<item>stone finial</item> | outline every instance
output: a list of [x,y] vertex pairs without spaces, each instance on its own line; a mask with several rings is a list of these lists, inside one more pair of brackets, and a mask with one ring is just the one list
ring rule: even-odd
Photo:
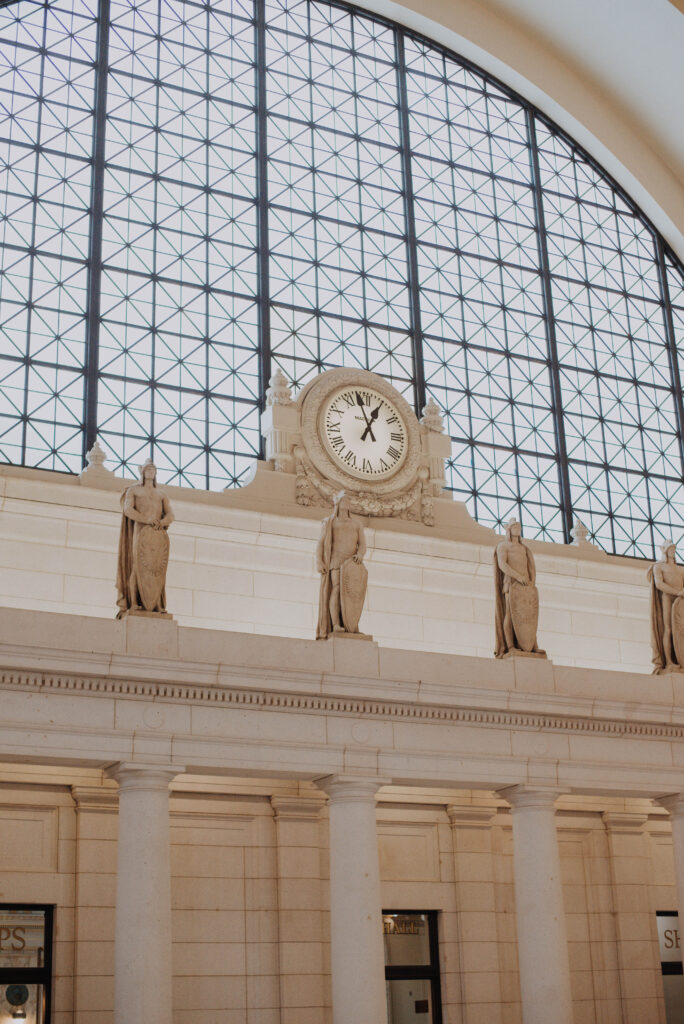
[[96,438],[96,440],[91,449],[86,454],[86,461],[89,468],[100,469],[104,467],[104,464],[107,460],[107,454]]
[[440,409],[433,397],[430,397],[423,410],[423,414],[420,422],[429,430],[439,433],[443,433],[444,429],[443,417]]
[[286,405],[292,403],[292,396],[290,386],[285,375],[279,366],[271,376],[268,388],[266,392],[266,402],[267,406],[278,405]]
[[589,532],[586,526],[577,518],[571,531],[571,535],[573,538],[573,544],[578,546],[584,544],[590,543],[588,540]]

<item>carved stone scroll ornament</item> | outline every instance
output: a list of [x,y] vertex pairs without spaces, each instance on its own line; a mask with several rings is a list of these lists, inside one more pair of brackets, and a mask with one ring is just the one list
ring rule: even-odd
[[[421,467],[418,472],[418,480],[408,489],[392,494],[379,494],[375,491],[353,490],[346,491],[352,513],[360,515],[378,517],[382,516],[395,517],[421,522],[427,525],[434,525],[434,506],[427,482],[428,472]],[[322,476],[311,462],[302,446],[297,446],[294,451],[296,468],[295,492],[297,503],[306,506],[330,507],[337,490],[335,484]]]
[[534,558],[530,549],[522,542],[520,522],[511,519],[506,528],[506,539],[498,544],[494,552],[495,618],[495,657],[500,658],[515,654],[528,656],[547,657],[537,644],[537,628],[539,603]]
[[669,671],[684,671],[684,566],[676,564],[676,549],[673,541],[666,541],[661,546],[661,558],[649,568],[647,576],[650,588],[650,608],[652,659],[654,675]]
[[169,616],[166,610],[165,586],[169,555],[168,528],[174,519],[168,496],[156,485],[157,469],[149,458],[140,468],[140,479],[138,483],[127,488],[121,496],[122,515],[119,542],[116,580],[118,613],[117,619],[129,614]]

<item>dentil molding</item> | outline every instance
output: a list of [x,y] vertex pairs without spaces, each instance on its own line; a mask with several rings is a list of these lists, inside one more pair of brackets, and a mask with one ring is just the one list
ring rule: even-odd
[[79,693],[90,696],[144,698],[167,702],[260,708],[293,713],[322,713],[439,723],[451,723],[492,728],[541,731],[650,739],[675,740],[684,739],[684,724],[626,720],[616,718],[570,714],[519,711],[465,706],[456,707],[435,703],[418,703],[410,701],[365,699],[331,695],[306,694],[290,691],[224,686],[210,686],[125,679],[114,679],[103,676],[0,669],[0,688],[59,693]]

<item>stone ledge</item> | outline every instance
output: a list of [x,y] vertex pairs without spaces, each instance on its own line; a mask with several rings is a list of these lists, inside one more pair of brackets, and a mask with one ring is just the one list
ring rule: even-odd
[[119,679],[103,676],[52,673],[48,671],[28,671],[1,669],[0,684],[2,688],[89,696],[139,698],[164,702],[237,706],[294,712],[377,717],[381,719],[408,719],[412,721],[465,724],[475,726],[552,731],[634,738],[676,740],[684,738],[684,724],[601,717],[597,715],[568,715],[486,707],[460,707],[411,701],[398,701],[268,690],[264,688],[239,688],[228,686],[202,686],[190,684],[144,680]]

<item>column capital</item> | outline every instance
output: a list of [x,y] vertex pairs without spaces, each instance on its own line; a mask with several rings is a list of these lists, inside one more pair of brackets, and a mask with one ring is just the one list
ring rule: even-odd
[[118,791],[115,787],[99,786],[91,786],[71,785],[70,790],[78,813],[85,811],[93,811],[115,813],[118,809]]
[[648,819],[648,815],[640,812],[614,811],[607,811],[602,813],[602,820],[607,830],[614,833],[629,833],[633,834],[639,832]]
[[314,780],[317,787],[327,794],[332,803],[350,802],[375,803],[375,797],[380,787],[391,784],[391,779],[377,776],[359,776],[347,774],[333,774],[320,777]]
[[525,784],[519,784],[499,789],[498,793],[510,804],[513,809],[524,808],[550,809],[555,811],[555,802],[561,796],[570,793],[569,789],[558,786],[537,786]]
[[459,805],[451,804],[446,806],[446,811],[452,829],[457,827],[488,828],[498,813],[498,808],[489,806],[467,805]]
[[667,810],[671,817],[678,817],[684,815],[684,793],[674,793],[658,798],[655,802],[663,807]]
[[303,820],[316,820],[325,805],[325,796],[322,792],[309,795],[271,795],[270,802],[276,819]]
[[105,769],[105,774],[119,783],[119,791],[168,791],[169,783],[178,775],[185,771],[184,765],[156,764],[132,762],[118,762]]

